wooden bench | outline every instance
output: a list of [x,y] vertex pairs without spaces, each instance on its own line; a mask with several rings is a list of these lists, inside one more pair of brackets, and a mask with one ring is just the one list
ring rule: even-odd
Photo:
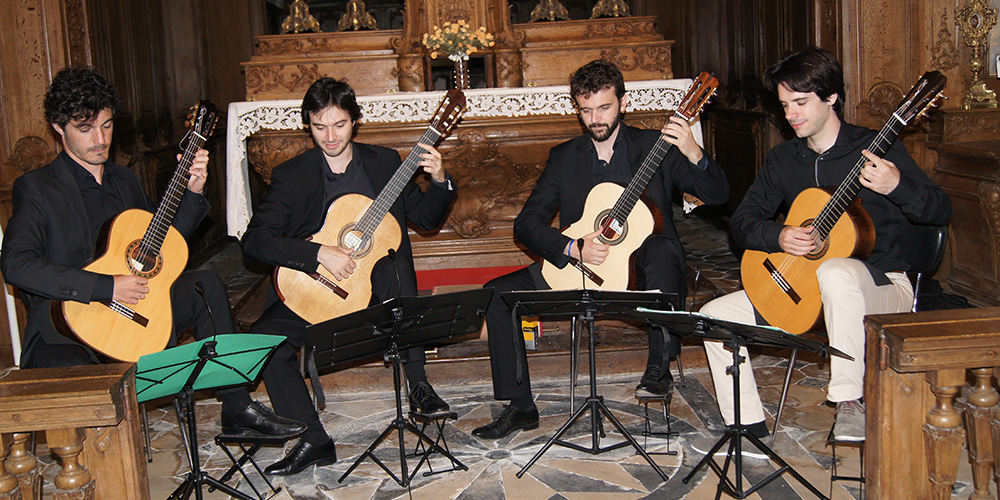
[[24,500],[41,498],[41,473],[37,459],[30,453],[30,432],[43,431],[48,447],[60,460],[62,466],[54,480],[56,489],[55,498],[107,499],[128,497],[137,500],[150,499],[146,463],[142,451],[139,408],[136,399],[134,364],[107,364],[62,368],[15,370],[0,380],[0,484],[0,499],[17,497],[17,489]]
[[[975,488],[972,498],[989,498],[991,468],[995,480],[1000,480],[1000,472],[994,458],[1000,447],[1000,398],[990,379],[1000,375],[1000,308],[977,308],[868,316],[865,320],[867,336],[865,396],[867,409],[865,474],[868,493],[874,499],[917,498],[950,499],[963,445],[967,434]],[[956,407],[956,399],[968,379],[971,386],[966,403]]]

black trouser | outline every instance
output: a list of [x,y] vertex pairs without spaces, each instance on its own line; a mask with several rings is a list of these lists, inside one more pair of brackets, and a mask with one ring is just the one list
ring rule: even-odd
[[[265,369],[263,376],[274,410],[279,415],[305,423],[308,429],[301,437],[312,444],[322,444],[330,438],[324,429],[314,406],[303,376],[300,372],[296,349],[306,343],[306,329],[308,323],[289,309],[273,295],[273,288],[269,300],[271,304],[251,327],[251,333],[277,334],[286,336],[289,340],[280,346]],[[390,297],[398,296],[399,288],[390,260],[382,259],[376,263],[372,273],[373,290],[371,303],[379,303]],[[421,346],[403,351],[402,356],[405,362],[408,380],[413,383],[427,378],[424,372],[425,352]]]
[[[492,280],[484,286],[495,288],[486,316],[494,393],[496,399],[502,400],[531,395],[530,380],[523,338],[519,328],[515,331],[510,309],[502,299],[501,294],[508,291],[546,288],[543,283],[538,283],[529,269],[525,268]],[[684,304],[686,293],[686,276],[683,252],[679,241],[667,237],[654,235],[647,238],[636,254],[635,263],[637,281],[636,288],[642,290],[659,290],[666,293],[678,293],[680,304]],[[680,354],[680,340],[676,336],[664,334],[660,328],[650,328],[648,364],[664,366],[668,360]],[[517,381],[518,365],[520,369],[521,382]]]

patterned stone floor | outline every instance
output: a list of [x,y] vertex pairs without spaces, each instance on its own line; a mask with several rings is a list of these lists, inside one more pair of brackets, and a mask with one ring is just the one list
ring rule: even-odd
[[[473,438],[470,430],[489,421],[500,409],[489,386],[437,386],[442,396],[449,401],[459,418],[445,426],[445,436],[452,452],[469,469],[426,476],[424,466],[407,491],[368,459],[343,482],[338,481],[354,461],[395,417],[392,393],[327,394],[327,406],[320,417],[337,442],[339,461],[331,466],[308,469],[297,475],[278,479],[274,484],[283,488],[277,499],[449,499],[472,500],[506,499],[713,499],[719,478],[705,467],[686,485],[682,480],[703,456],[693,449],[707,450],[718,438],[722,427],[709,374],[703,369],[685,373],[686,385],[677,387],[670,410],[670,425],[679,435],[666,444],[661,437],[647,440],[649,451],[676,450],[677,456],[655,455],[654,459],[669,477],[662,482],[652,468],[629,447],[595,456],[554,445],[519,479],[516,474],[570,416],[569,396],[564,382],[535,384],[536,400],[542,416],[538,430],[518,432],[498,441]],[[787,405],[772,448],[823,493],[835,499],[860,498],[857,482],[829,483],[832,450],[825,442],[833,417],[833,409],[823,404],[828,371],[824,363],[807,359],[797,363]],[[152,498],[165,498],[188,470],[171,406],[148,409],[154,451],[150,471]],[[598,378],[598,390],[617,419],[642,443],[643,410],[632,393],[638,374]],[[217,478],[229,461],[211,440],[218,431],[219,404],[212,398],[198,402],[199,439],[202,465]],[[755,357],[756,372],[771,428],[787,361],[782,357],[762,355]],[[816,498],[787,473],[749,498],[778,499]],[[772,461],[747,458],[743,461],[745,481],[759,481],[777,468]],[[839,474],[855,475],[860,471],[857,448],[838,447]],[[398,475],[400,471],[399,453],[394,436],[376,450],[376,456]],[[591,442],[589,413],[567,433],[571,441],[589,447]],[[968,463],[963,460],[954,498],[966,498],[972,489]],[[282,448],[264,448],[257,454],[262,466],[281,458]],[[655,430],[665,424],[658,403],[652,403],[649,414]],[[607,422],[608,438],[601,441],[602,447],[622,440]],[[448,462],[437,455],[431,462],[435,471],[446,467]],[[585,385],[577,391],[578,406],[589,391]],[[258,488],[266,488],[253,472],[250,478]],[[216,491],[205,498],[227,498]],[[416,440],[409,436],[404,440],[410,448]],[[242,481],[239,490],[251,492]]]
[[[711,379],[703,361],[687,364],[685,385],[677,387],[670,410],[670,428],[679,434],[668,443],[677,456],[655,455],[654,459],[669,477],[662,482],[651,467],[629,447],[594,455],[554,445],[519,479],[516,474],[571,415],[566,378],[532,382],[542,420],[538,430],[518,432],[498,441],[484,441],[472,436],[470,430],[491,420],[500,410],[489,385],[453,385],[434,380],[435,372],[429,369],[430,379],[459,416],[445,427],[445,435],[453,453],[469,469],[426,476],[422,467],[409,489],[403,489],[369,459],[342,482],[338,481],[353,462],[395,417],[392,391],[358,393],[327,389],[327,408],[320,413],[326,428],[336,440],[340,460],[332,466],[308,469],[297,475],[276,480],[275,485],[283,488],[276,499],[449,499],[472,500],[513,499],[693,499],[714,498],[719,480],[706,466],[686,485],[682,480],[703,456],[693,449],[707,450],[719,437],[723,426],[715,401]],[[819,359],[800,359],[793,373],[793,386],[772,448],[820,491],[836,499],[860,498],[857,482],[831,482],[832,451],[825,441],[833,419],[833,408],[824,405],[828,366]],[[689,268],[698,269],[721,293],[739,289],[738,260],[730,250],[726,233],[698,217],[677,217],[676,222],[688,255]],[[149,469],[152,498],[166,498],[189,470],[170,401],[148,408],[154,458]],[[598,390],[615,416],[642,442],[643,410],[632,393],[640,373],[601,376],[602,360],[598,358]],[[219,431],[219,403],[207,395],[197,403],[201,463],[217,478],[228,465],[228,460],[212,440]],[[787,353],[770,353],[754,356],[755,373],[771,428],[787,363]],[[238,251],[231,248],[203,266],[219,270],[233,291],[243,290],[256,276],[244,269]],[[815,498],[787,473],[749,498],[778,499]],[[777,468],[770,460],[745,459],[744,478],[757,482]],[[376,456],[398,475],[400,466],[397,441],[392,437],[376,450]],[[857,448],[839,448],[839,474],[858,475],[860,466]],[[972,489],[968,461],[962,461],[954,497],[967,498]],[[572,441],[590,446],[589,413],[567,433]],[[263,448],[257,455],[262,467],[282,457],[283,448]],[[662,428],[665,423],[657,402],[648,410],[654,427]],[[651,438],[646,445],[650,451],[663,451],[668,447],[661,438]],[[619,443],[622,437],[606,422],[608,436],[601,445]],[[577,392],[577,405],[588,393],[585,371]],[[447,467],[445,459],[436,456],[431,463],[436,471]],[[381,387],[391,387],[391,370],[385,369]],[[253,472],[250,480],[260,489],[266,486]],[[225,494],[206,492],[205,499],[227,498]],[[241,481],[239,489],[250,493],[250,486]],[[415,444],[413,437],[406,437],[406,446]]]

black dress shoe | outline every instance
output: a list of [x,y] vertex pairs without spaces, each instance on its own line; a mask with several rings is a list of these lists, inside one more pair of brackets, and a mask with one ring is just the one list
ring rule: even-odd
[[411,412],[426,414],[431,414],[448,411],[450,407],[443,399],[438,396],[428,381],[422,381],[414,384],[410,389],[408,397]]
[[502,412],[495,420],[488,424],[477,428],[471,432],[474,436],[486,439],[498,439],[508,435],[513,431],[521,429],[530,430],[538,428],[539,422],[539,414],[537,408],[527,411],[519,411],[512,405],[507,405]]
[[673,379],[669,369],[663,371],[659,365],[648,365],[636,389],[636,394],[645,394],[657,396],[663,396],[671,393],[673,385]]
[[279,416],[261,403],[254,401],[243,410],[238,412],[228,411],[224,405],[221,416],[222,433],[227,435],[248,436],[261,435],[286,438],[291,438],[302,434],[306,429],[306,425],[298,421]]
[[335,443],[331,439],[324,444],[318,445],[311,444],[302,439],[292,448],[284,458],[265,468],[265,474],[284,476],[297,474],[311,465],[322,466],[333,464],[337,461]]

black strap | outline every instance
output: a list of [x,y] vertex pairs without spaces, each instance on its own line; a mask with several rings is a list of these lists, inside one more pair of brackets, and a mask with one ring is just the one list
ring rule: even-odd
[[522,343],[518,337],[523,335],[523,328],[520,327],[519,317],[517,313],[517,307],[516,303],[511,312],[511,318],[513,330],[513,341],[514,345],[516,376],[515,378],[518,385],[522,383],[523,379],[522,375],[523,367],[523,359],[526,355],[522,349]]
[[325,409],[325,394],[319,377],[314,355],[315,350],[313,346],[306,344],[304,356],[306,363],[307,372],[309,376],[313,391],[317,409],[321,411]]

